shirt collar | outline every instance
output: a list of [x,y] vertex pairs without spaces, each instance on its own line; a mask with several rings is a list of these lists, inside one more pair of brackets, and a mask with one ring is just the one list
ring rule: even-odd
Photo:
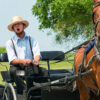
[[[13,37],[16,42],[19,42],[17,41],[22,39],[21,38],[16,35]],[[25,35],[23,39],[25,39],[29,37],[30,36],[25,33]]]

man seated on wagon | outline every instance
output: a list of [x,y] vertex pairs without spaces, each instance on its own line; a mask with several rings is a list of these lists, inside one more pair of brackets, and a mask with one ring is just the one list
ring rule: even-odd
[[[8,59],[11,66],[12,64],[11,68],[10,66],[11,76],[16,84],[17,88],[18,92],[17,90],[18,93],[22,93],[24,88],[27,86],[24,83],[23,79],[17,75],[16,74],[16,70],[26,69],[24,68],[27,67],[29,67],[31,64],[32,62],[33,64],[36,68],[39,64],[40,56],[40,49],[37,41],[24,31],[24,29],[28,27],[29,24],[28,21],[22,19],[22,17],[18,16],[16,16],[11,19],[11,23],[12,24],[8,25],[8,29],[16,34],[13,37],[7,41],[6,46],[8,57]],[[28,83],[29,85],[29,87],[32,83],[30,79]],[[23,65],[24,67],[20,66]]]

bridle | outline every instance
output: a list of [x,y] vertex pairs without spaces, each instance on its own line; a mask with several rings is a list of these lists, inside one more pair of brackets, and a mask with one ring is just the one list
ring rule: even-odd
[[[94,19],[95,11],[94,13],[92,9],[92,14],[93,26],[95,32],[96,34],[96,29],[99,22],[100,22],[100,17],[96,22],[95,24]],[[93,9],[99,6],[100,6],[100,1],[96,1],[94,4]]]

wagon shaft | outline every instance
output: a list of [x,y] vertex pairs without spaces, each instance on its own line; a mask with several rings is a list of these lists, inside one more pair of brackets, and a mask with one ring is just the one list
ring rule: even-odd
[[[43,83],[41,83],[34,87],[30,88],[29,92],[30,91],[35,90],[41,88],[52,85],[62,82],[66,83],[65,84],[69,81],[73,79],[77,79],[79,76],[78,74],[70,76],[65,76],[65,77],[54,81]],[[80,74],[80,76],[84,76],[85,75],[89,74],[92,70],[92,69],[89,70]]]

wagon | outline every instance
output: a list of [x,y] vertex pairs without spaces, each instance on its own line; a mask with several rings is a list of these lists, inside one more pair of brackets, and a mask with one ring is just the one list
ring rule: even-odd
[[[65,58],[65,53],[61,51],[43,51],[41,52],[42,58],[41,60],[47,62],[48,69],[46,70],[48,73],[48,75],[44,76],[38,76],[36,77],[27,75],[27,69],[26,71],[20,70],[16,73],[21,77],[24,77],[24,79],[27,85],[27,79],[29,78],[34,80],[33,82],[33,86],[31,88],[23,90],[23,94],[17,94],[16,89],[16,85],[15,85],[13,80],[11,79],[9,71],[6,65],[2,65],[2,63],[0,63],[2,66],[6,67],[7,70],[5,71],[1,71],[1,73],[3,80],[4,81],[6,82],[5,85],[0,85],[0,99],[3,100],[56,100],[54,99],[61,100],[79,100],[79,94],[77,89],[75,85],[75,80],[78,76],[79,75],[74,75],[74,70],[70,69],[69,68],[68,70],[66,65],[66,69],[59,69],[51,70],[50,65],[50,60],[51,60],[55,61],[52,63],[56,63],[64,60]],[[7,54],[5,53],[1,53],[0,56],[0,62],[8,62]],[[80,75],[84,75],[89,72],[85,72]],[[35,70],[37,70],[36,68]]]

